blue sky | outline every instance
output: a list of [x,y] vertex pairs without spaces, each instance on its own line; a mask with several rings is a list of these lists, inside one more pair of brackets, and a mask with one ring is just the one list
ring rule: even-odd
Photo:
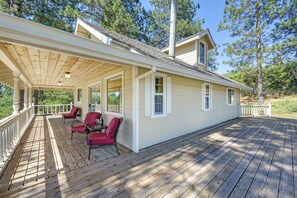
[[[221,31],[219,32],[217,31],[219,22],[223,19],[223,13],[225,5],[225,1],[221,0],[196,0],[193,2],[201,4],[200,5],[200,9],[199,9],[197,14],[200,19],[204,18],[205,22],[202,27],[203,27],[203,29],[209,28],[214,40],[216,44],[220,46],[219,51],[220,55],[217,58],[218,63],[219,63],[217,72],[221,74],[225,74],[228,70],[232,70],[231,69],[228,65],[223,65],[223,61],[228,59],[226,55],[221,55],[223,51],[223,43],[227,43],[232,41],[232,37],[231,39],[228,31]],[[149,0],[141,0],[141,1],[143,5],[146,9],[150,9],[152,8],[149,2]]]

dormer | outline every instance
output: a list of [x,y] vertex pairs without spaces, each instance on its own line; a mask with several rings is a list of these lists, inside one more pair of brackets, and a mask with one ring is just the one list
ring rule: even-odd
[[[215,48],[215,44],[210,33],[209,29],[207,29],[199,33],[178,41],[176,45],[176,58],[181,60],[193,66],[193,67],[197,67],[201,69],[202,70],[207,70],[208,60],[207,51]],[[169,48],[165,48],[161,52],[168,53]]]

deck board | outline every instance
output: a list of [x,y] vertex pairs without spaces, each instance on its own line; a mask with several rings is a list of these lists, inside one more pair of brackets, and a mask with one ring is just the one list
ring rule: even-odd
[[[8,166],[9,168],[4,173],[0,181],[0,192],[25,186],[29,183],[51,177],[79,168],[113,157],[114,157],[118,154],[113,151],[114,148],[110,147],[106,148],[104,152],[109,152],[106,150],[113,150],[107,154],[108,156],[104,155],[104,158],[99,156],[102,155],[102,151],[95,151],[99,149],[92,149],[92,160],[88,160],[87,157],[88,147],[85,142],[86,136],[85,134],[76,134],[72,141],[70,138],[70,124],[63,124],[60,116],[38,116],[28,128]],[[131,151],[122,146],[118,146],[121,153],[127,153]]]
[[7,169],[0,181],[2,189],[1,197],[17,197],[21,196],[48,197],[177,197],[265,197],[295,197],[297,192],[296,188],[297,178],[297,120],[269,118],[252,118],[236,119],[171,140],[142,150],[138,153],[132,153],[120,146],[121,155],[114,157],[116,150],[112,147],[99,148],[92,150],[91,160],[87,159],[87,147],[84,134],[74,134],[74,139],[70,141],[69,125],[63,123],[58,119],[45,117],[36,121],[29,128],[25,135],[26,139],[17,150],[12,166],[16,167],[14,171]]

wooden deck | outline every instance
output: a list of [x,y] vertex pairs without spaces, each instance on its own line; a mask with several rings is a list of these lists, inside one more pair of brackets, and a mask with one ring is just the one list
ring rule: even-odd
[[[33,175],[33,181],[25,179],[22,185],[14,185],[14,179],[10,180],[4,177],[4,181],[12,181],[10,190],[2,189],[1,197],[229,197],[297,197],[297,120],[270,118],[244,118],[230,121],[141,150],[138,154],[132,153],[125,153],[119,156],[110,158],[105,160],[88,162],[86,158],[86,150],[82,149],[80,154],[82,157],[80,162],[74,155],[65,155],[61,162],[51,161],[46,163],[56,163],[62,168],[57,170],[59,174],[48,175],[47,169],[32,171],[28,168],[24,168],[28,176]],[[28,159],[26,167],[39,166],[52,167],[41,163],[45,160],[36,160],[35,150],[39,150],[38,158],[47,159],[47,155],[52,155],[47,149],[48,143],[42,144],[37,141],[31,141],[31,145],[25,144],[23,154],[19,154],[19,149],[16,153],[22,160],[12,159],[21,162]],[[60,131],[65,127],[59,120],[49,120],[52,124],[56,142],[66,141],[69,136],[63,137]],[[31,140],[39,140],[44,137],[36,132],[34,136],[27,136]],[[30,130],[35,127],[45,125],[45,121],[41,122],[35,122]],[[9,166],[6,172],[12,172],[16,175],[18,169],[12,171],[13,167]],[[71,145],[63,143],[65,150]],[[58,164],[69,163],[67,167]],[[53,139],[49,131],[49,135],[49,141]],[[84,137],[74,136],[78,140]],[[19,162],[17,167],[22,166]],[[39,180],[35,181],[37,176]]]
[[[110,158],[117,156],[117,152],[114,146],[110,146],[92,149],[92,154],[90,160],[87,159],[88,153],[88,147],[86,144],[86,134],[74,133],[73,140],[70,139],[70,123],[63,124],[60,116],[37,116],[30,126],[17,149],[13,157],[0,181],[1,192],[19,187],[20,186],[26,186],[27,183],[34,181],[44,180],[44,178],[49,178],[53,176],[73,170]],[[119,149],[121,153],[131,152],[126,148],[120,145],[119,145]]]

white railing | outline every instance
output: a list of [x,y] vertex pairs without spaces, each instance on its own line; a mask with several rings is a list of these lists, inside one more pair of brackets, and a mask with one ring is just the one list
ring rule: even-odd
[[91,107],[91,111],[96,112],[101,112],[101,105],[99,104],[92,104]]
[[62,104],[46,105],[35,105],[35,115],[44,115],[57,114],[68,113],[70,111],[73,106],[73,104],[71,103],[69,104]]
[[248,105],[240,104],[239,111],[239,116],[269,116],[269,118],[272,114],[271,108],[271,104],[270,103],[267,105]]
[[107,108],[109,109],[107,109],[109,112],[122,113],[122,106],[120,105],[108,105]]
[[3,168],[7,163],[21,139],[34,117],[34,108],[33,106],[28,108],[21,111],[20,113],[9,116],[1,120],[0,121],[0,172],[2,172]]

